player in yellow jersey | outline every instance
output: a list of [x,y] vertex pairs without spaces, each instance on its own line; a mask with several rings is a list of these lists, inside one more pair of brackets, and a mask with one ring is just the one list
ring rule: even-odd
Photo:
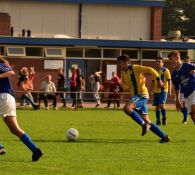
[[170,96],[171,95],[171,91],[172,87],[171,82],[171,77],[169,69],[168,70],[165,66],[164,68],[164,61],[162,57],[157,57],[156,60],[156,69],[160,76],[162,81],[163,81],[164,85],[163,87],[160,87],[158,84],[157,80],[153,79],[152,84],[151,90],[153,91],[154,95],[153,106],[156,106],[156,123],[157,125],[161,125],[160,114],[162,114],[162,125],[166,125],[166,118],[167,120],[166,113],[166,108],[165,106],[167,99],[168,92]]
[[137,65],[132,65],[131,66],[129,57],[126,55],[122,55],[117,58],[118,65],[119,65],[122,70],[122,78],[123,80],[122,85],[124,90],[130,92],[131,96],[132,96],[129,102],[126,103],[123,110],[129,116],[140,125],[142,126],[142,137],[146,134],[149,129],[154,133],[161,138],[160,143],[169,142],[169,138],[167,134],[162,131],[156,124],[152,123],[149,117],[148,112],[147,102],[149,97],[147,88],[145,84],[145,78],[143,75],[144,73],[148,73],[152,75],[158,82],[159,86],[163,87],[163,84],[160,78],[158,73],[153,69],[149,67]]

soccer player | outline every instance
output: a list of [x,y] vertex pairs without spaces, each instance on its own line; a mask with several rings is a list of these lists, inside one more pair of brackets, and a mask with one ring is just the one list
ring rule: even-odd
[[175,68],[175,69],[172,74],[172,83],[174,84],[176,93],[176,106],[177,110],[182,110],[183,106],[183,105],[180,100],[180,93],[181,91],[184,95],[185,104],[189,113],[191,116],[191,118],[195,125],[195,66],[194,64],[182,63],[181,59],[180,54],[178,51],[172,51],[168,56],[169,59]]
[[[185,104],[184,94],[180,91],[180,100],[182,104],[182,106],[181,111],[183,115],[183,119],[182,123],[185,124],[187,124],[188,118],[188,112],[187,108]],[[191,62],[191,60],[189,56],[185,56],[183,59],[184,63],[186,63],[190,64]]]
[[[11,133],[17,136],[32,152],[32,161],[37,161],[42,155],[43,154],[39,148],[33,143],[31,139],[20,127],[17,121],[16,114],[16,107],[14,95],[13,91],[9,78],[10,76],[14,75],[14,72],[10,66],[8,62],[8,61],[3,58],[0,58],[0,114],[3,118]],[[3,145],[0,145],[0,154],[5,154],[6,152],[5,147],[4,149]]]
[[149,67],[137,65],[132,65],[131,66],[129,57],[126,55],[122,55],[117,58],[118,64],[122,70],[122,76],[123,80],[122,85],[124,90],[129,91],[132,96],[130,102],[127,102],[124,107],[124,112],[140,125],[142,126],[142,137],[146,134],[149,129],[154,133],[161,138],[160,143],[168,142],[170,141],[168,135],[161,130],[156,124],[152,123],[149,117],[147,104],[149,96],[148,91],[145,85],[145,78],[143,75],[144,73],[148,73],[152,75],[157,81],[159,85],[159,86],[163,87],[163,84],[160,78],[158,73],[153,69]]
[[157,125],[161,125],[160,115],[162,114],[162,125],[166,125],[166,118],[167,120],[166,114],[166,110],[165,106],[167,99],[168,92],[170,96],[171,94],[171,88],[172,90],[171,82],[171,78],[170,71],[165,67],[164,66],[164,61],[162,57],[157,57],[156,62],[156,69],[159,74],[164,85],[163,87],[158,86],[158,82],[157,80],[153,80],[152,83],[152,88],[154,95],[153,107],[154,106],[156,106],[156,123]]

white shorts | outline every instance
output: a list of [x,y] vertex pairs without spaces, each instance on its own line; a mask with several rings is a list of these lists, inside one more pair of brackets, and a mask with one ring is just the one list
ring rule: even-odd
[[195,91],[194,91],[186,98],[185,99],[185,105],[187,108],[189,113],[191,113],[191,109],[192,105],[195,105]]
[[7,116],[11,116],[16,117],[16,107],[15,98],[11,95],[7,93],[0,93],[0,116],[4,117],[3,118]]

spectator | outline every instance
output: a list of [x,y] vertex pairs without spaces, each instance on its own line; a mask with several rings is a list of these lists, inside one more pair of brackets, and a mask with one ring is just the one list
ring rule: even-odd
[[[65,75],[64,75],[62,67],[61,69],[60,67],[59,72],[57,78],[58,81],[57,86],[57,90],[60,91],[66,91],[65,80]],[[65,97],[66,99],[66,94],[64,93],[59,93],[61,100],[62,98],[63,107],[66,107],[66,102]],[[58,95],[57,93],[56,95]]]
[[[20,87],[21,89],[21,82],[25,80],[25,77],[29,76],[28,68],[26,67],[22,67],[22,68],[19,72],[19,79],[17,84],[19,88]],[[20,106],[22,107],[26,105],[27,104],[28,106],[29,103],[24,99],[26,98],[21,97],[20,102]]]
[[98,93],[100,86],[100,84],[101,76],[102,72],[98,70],[94,73],[93,78],[95,79],[93,80],[91,86],[92,84],[92,90],[94,93],[94,97],[97,103],[96,106],[97,107],[101,106],[100,105],[100,97]]
[[110,90],[111,94],[109,94],[109,95],[108,99],[109,98],[107,107],[109,108],[113,98],[114,100],[117,104],[117,107],[120,107],[120,103],[119,99],[120,97],[120,93],[122,90],[121,84],[120,84],[121,82],[119,78],[114,71],[113,73],[112,71],[112,76]]
[[32,89],[33,91],[33,86],[31,82],[32,81],[30,81],[28,76],[26,76],[22,82],[20,84],[21,89],[25,92],[23,93],[21,98],[26,100],[27,102],[31,104],[34,110],[37,110],[38,109],[38,105],[35,104],[33,97],[31,93]]
[[82,77],[80,69],[76,69],[76,76],[77,74],[76,79],[76,92],[79,92],[77,94],[77,98],[78,102],[77,100],[78,104],[78,107],[83,108],[82,94],[81,91],[83,89],[81,89],[83,77]]
[[57,109],[57,99],[55,93],[56,93],[56,89],[55,85],[51,80],[52,76],[51,78],[51,75],[47,75],[46,80],[44,81],[42,81],[40,90],[46,92],[41,94],[40,95],[40,99],[42,99],[44,101],[45,107],[48,111],[49,108],[48,105],[48,99],[52,99],[53,101],[53,106],[56,111]]
[[74,68],[71,69],[72,73],[72,77],[70,79],[70,87],[71,95],[70,93],[73,103],[72,101],[72,106],[73,108],[76,104],[76,92],[75,94],[76,90],[76,85],[77,87],[76,82],[77,76],[76,69]]

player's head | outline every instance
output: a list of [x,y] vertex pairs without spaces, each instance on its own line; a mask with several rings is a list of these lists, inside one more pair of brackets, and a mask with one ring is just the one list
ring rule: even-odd
[[47,81],[51,81],[52,76],[49,74],[46,76],[47,80]]
[[122,55],[118,57],[117,60],[118,64],[121,68],[123,70],[127,70],[130,63],[130,59],[128,55]]
[[187,55],[183,58],[185,64],[186,63],[190,63],[191,62],[191,58]]
[[180,52],[178,51],[171,51],[173,52],[169,53],[168,57],[172,64],[175,65],[180,62],[181,62]]
[[161,69],[163,67],[164,63],[164,61],[162,57],[157,57],[156,59],[156,63],[157,69]]
[[116,75],[116,73],[114,72],[112,72],[112,77],[115,77]]
[[0,57],[0,63],[1,63],[9,67],[11,67],[9,63],[6,59],[1,56]]

